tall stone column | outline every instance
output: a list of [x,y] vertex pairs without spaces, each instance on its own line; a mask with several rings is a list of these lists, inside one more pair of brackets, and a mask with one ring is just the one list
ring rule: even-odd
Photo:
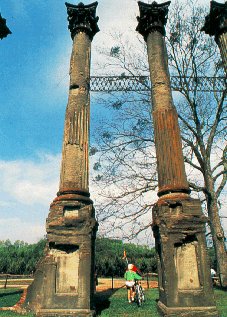
[[219,3],[215,1],[211,1],[210,4],[210,14],[205,18],[205,22],[204,26],[201,30],[210,35],[211,36],[215,36],[215,40],[217,44],[219,47],[223,62],[224,68],[227,75],[227,1],[224,3]]
[[182,149],[180,132],[176,108],[174,107],[170,85],[170,79],[165,38],[165,29],[170,1],[160,4],[155,3],[147,4],[139,1],[140,16],[138,22],[137,31],[142,34],[147,44],[148,57],[152,87],[151,91],[152,99],[152,112],[154,124],[155,142],[157,161],[159,193],[159,198],[153,209],[153,229],[158,259],[159,291],[159,298],[158,307],[162,315],[174,317],[186,316],[195,317],[218,316],[214,301],[209,264],[206,247],[205,230],[206,217],[203,215],[200,201],[190,197],[190,191],[186,176]]
[[99,30],[97,24],[96,9],[98,2],[87,5],[81,3],[74,5],[66,3],[68,15],[69,27],[73,41],[73,45],[70,66],[70,82],[68,102],[65,119],[60,184],[57,196],[50,206],[50,211],[46,222],[47,238],[47,244],[45,256],[40,262],[36,271],[33,284],[29,287],[25,305],[27,309],[31,309],[36,312],[37,316],[91,316],[95,314],[93,301],[94,289],[94,250],[97,227],[93,205],[89,192],[88,179],[89,172],[88,155],[90,111],[90,100],[89,91],[91,42],[93,37]]

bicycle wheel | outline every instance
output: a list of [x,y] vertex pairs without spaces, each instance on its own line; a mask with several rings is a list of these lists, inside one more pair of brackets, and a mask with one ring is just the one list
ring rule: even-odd
[[136,301],[138,306],[141,306],[142,304],[142,299],[140,290],[140,286],[138,285],[136,285]]
[[141,300],[143,302],[145,302],[145,296],[144,291],[142,287],[143,286],[140,286]]

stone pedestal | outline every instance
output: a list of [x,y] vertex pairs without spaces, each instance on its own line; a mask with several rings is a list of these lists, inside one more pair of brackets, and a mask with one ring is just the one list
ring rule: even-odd
[[68,103],[66,111],[62,155],[62,159],[59,192],[50,206],[49,214],[46,222],[47,238],[47,244],[44,257],[38,265],[32,285],[29,287],[25,304],[26,309],[34,311],[38,317],[67,316],[88,317],[95,315],[93,296],[94,292],[94,266],[96,233],[98,225],[95,218],[95,213],[92,200],[90,198],[88,181],[89,177],[88,149],[89,145],[90,101],[89,91],[91,42],[93,37],[98,31],[96,12],[97,2],[87,5],[73,5],[66,3],[70,30],[73,41],[73,46],[70,65],[70,82]]
[[64,199],[56,199],[51,205],[47,221],[47,234],[48,244],[45,257],[41,260],[36,270],[33,283],[29,288],[26,300],[26,306],[30,309],[36,312],[37,316],[94,316],[94,304],[93,300],[94,288],[94,250],[97,225],[94,215],[94,210],[91,204],[80,202],[70,196],[65,195]]
[[158,262],[159,288],[159,295],[158,308],[163,316],[180,317],[197,317],[218,316],[214,300],[209,264],[207,254],[205,236],[205,228],[206,218],[202,213],[200,200],[188,199],[183,201],[168,200],[164,203],[155,205],[153,209],[153,230],[155,239]]

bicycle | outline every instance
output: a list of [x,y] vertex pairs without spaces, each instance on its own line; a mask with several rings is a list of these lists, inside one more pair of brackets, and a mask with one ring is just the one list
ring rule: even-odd
[[141,285],[138,281],[139,280],[135,280],[135,300],[138,306],[141,306],[144,301],[145,303],[145,298],[144,291]]

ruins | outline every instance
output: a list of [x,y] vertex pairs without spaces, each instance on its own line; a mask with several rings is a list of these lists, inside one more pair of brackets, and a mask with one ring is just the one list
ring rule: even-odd
[[[207,15],[205,19],[205,23],[201,31],[203,31],[209,35],[214,37],[217,44],[219,48],[223,63],[224,69],[227,76],[227,0],[224,4],[214,1],[210,1],[210,11],[209,15]],[[220,279],[220,283],[222,287],[227,287],[227,253],[225,247],[225,238],[223,229],[219,218],[214,217],[213,221],[215,221],[217,228],[217,233],[212,231],[213,242],[215,246],[216,256],[219,260],[217,262],[217,267],[218,275]],[[225,88],[226,86],[226,77],[225,79]]]
[[[70,81],[68,103],[66,111],[62,155],[62,160],[59,190],[56,197],[51,204],[46,224],[47,238],[47,244],[44,257],[39,262],[32,285],[28,288],[28,292],[24,308],[34,311],[38,317],[74,316],[86,317],[95,315],[94,302],[94,258],[96,233],[98,225],[96,219],[92,200],[90,198],[88,178],[89,174],[89,161],[90,85],[90,69],[91,43],[94,36],[99,30],[97,23],[96,10],[98,2],[87,5],[81,3],[74,5],[66,3],[69,24],[73,45],[70,66]],[[156,250],[158,255],[159,297],[158,307],[162,315],[170,317],[203,317],[207,316],[217,317],[218,313],[215,304],[210,275],[210,270],[206,247],[205,230],[206,218],[202,212],[200,200],[190,198],[190,191],[186,176],[183,156],[181,139],[177,113],[173,103],[165,42],[165,29],[170,1],[160,4],[155,3],[147,4],[139,1],[140,16],[138,22],[137,30],[144,38],[147,44],[148,57],[152,87],[152,112],[154,123],[159,189],[158,194],[159,198],[153,209],[153,230],[156,242]],[[226,41],[219,38],[222,47]]]
[[49,214],[46,222],[47,244],[44,258],[39,263],[34,277],[34,281],[28,290],[25,306],[35,312],[37,316],[79,316],[81,317],[95,315],[93,298],[94,292],[94,250],[97,227],[93,203],[90,198],[88,181],[89,171],[89,137],[90,103],[89,89],[90,73],[91,41],[99,29],[97,25],[96,9],[98,2],[87,5],[81,3],[74,5],[66,3],[69,24],[73,45],[70,66],[70,81],[68,103],[65,118],[60,185],[57,196],[51,204]]
[[210,4],[210,14],[206,17],[204,26],[201,31],[203,31],[211,36],[214,36],[216,42],[219,47],[223,62],[226,74],[227,72],[227,1],[224,3],[219,3],[215,1],[211,1]]
[[170,1],[160,4],[154,3],[148,4],[138,1],[140,13],[137,30],[143,37],[147,44],[148,59],[152,86],[151,90],[152,106],[152,112],[154,124],[156,154],[157,158],[158,180],[159,189],[158,194],[159,198],[153,209],[153,229],[158,259],[159,293],[158,307],[162,315],[174,317],[187,316],[193,317],[218,316],[211,283],[210,270],[206,247],[205,230],[206,217],[202,214],[201,201],[190,197],[190,191],[186,176],[184,164],[180,132],[176,108],[173,103],[168,66],[168,60],[165,41],[165,29]]

